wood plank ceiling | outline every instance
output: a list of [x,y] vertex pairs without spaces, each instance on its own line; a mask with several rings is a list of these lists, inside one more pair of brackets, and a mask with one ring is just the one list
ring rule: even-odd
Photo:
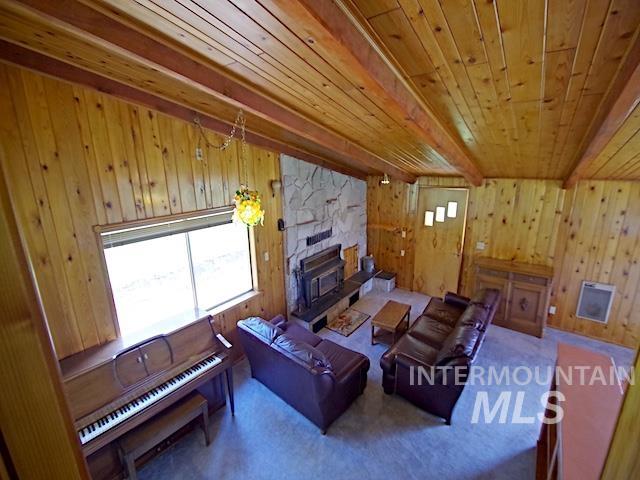
[[[567,179],[606,115],[637,54],[640,3],[635,0],[377,0],[219,0],[212,2],[201,0],[1,0],[0,7],[0,58],[127,97],[131,88],[154,96],[146,104],[164,110],[197,112],[211,121],[232,122],[239,107],[245,109],[248,127],[257,143],[358,176],[386,173],[411,183],[418,175],[462,175],[477,185],[483,176]],[[606,149],[602,155],[630,166],[599,168],[597,175],[638,176],[633,158]],[[630,140],[635,123],[621,129],[617,143]]]
[[631,179],[640,180],[640,106],[636,106],[631,114],[600,153],[586,169],[584,176],[586,178],[603,179]]
[[[633,0],[389,0],[382,1],[354,0],[351,8],[391,56],[427,102],[438,112],[445,123],[462,138],[485,176],[564,179],[568,177],[618,94],[617,79],[636,63],[640,2]],[[629,159],[638,153],[628,141],[640,126],[636,115],[631,118],[616,140],[616,146],[627,140],[627,150],[619,152],[613,144],[601,155],[609,160],[609,166],[588,171],[600,178],[638,178],[637,160]]]

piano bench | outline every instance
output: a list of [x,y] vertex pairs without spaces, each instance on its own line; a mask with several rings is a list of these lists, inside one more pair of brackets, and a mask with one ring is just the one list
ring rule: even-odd
[[121,437],[118,441],[118,448],[123,464],[130,480],[137,480],[135,460],[196,418],[201,417],[201,424],[205,437],[206,445],[210,445],[210,439],[208,409],[208,402],[199,392],[193,392],[138,427]]

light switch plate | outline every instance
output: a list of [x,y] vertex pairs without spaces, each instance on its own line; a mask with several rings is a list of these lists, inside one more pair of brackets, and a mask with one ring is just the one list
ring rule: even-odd
[[549,314],[553,315],[557,313],[556,312],[557,310],[555,305],[551,305],[549,308]]
[[401,237],[404,238],[406,238],[406,230],[403,229],[401,233]]
[[264,255],[264,261],[267,262],[269,261],[269,252],[266,252],[265,250]]
[[400,252],[400,256],[403,257],[405,256],[405,250],[401,250]]
[[476,244],[476,250],[485,250],[486,246],[485,242],[479,241]]

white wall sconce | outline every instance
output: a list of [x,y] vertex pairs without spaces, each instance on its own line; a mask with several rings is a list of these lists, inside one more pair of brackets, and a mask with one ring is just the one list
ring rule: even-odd
[[456,218],[457,214],[457,202],[453,201],[449,201],[447,207],[447,217],[452,218]]
[[432,211],[425,211],[424,224],[425,226],[429,227],[433,226],[434,222],[434,212]]
[[436,222],[440,222],[441,223],[445,221],[445,207],[442,207],[438,206],[437,208],[436,206],[436,211],[435,218]]
[[271,185],[272,193],[272,197],[275,197],[276,193],[276,192],[280,192],[282,185],[281,181],[278,179],[274,179],[276,180],[272,180],[270,184]]
[[391,182],[390,181],[389,177],[387,173],[384,173],[382,180],[380,182],[381,185],[387,185]]

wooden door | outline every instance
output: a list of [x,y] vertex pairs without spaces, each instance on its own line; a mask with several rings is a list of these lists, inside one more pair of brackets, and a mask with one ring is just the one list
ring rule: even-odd
[[[468,189],[431,188],[420,188],[418,200],[417,222],[415,226],[415,252],[413,290],[432,296],[441,297],[448,291],[457,292],[461,268]],[[455,203],[456,210],[455,217],[448,216],[449,211],[448,206],[450,202]],[[444,208],[444,221],[437,221],[437,207]],[[433,212],[433,224],[428,227],[425,214],[428,211]]]

